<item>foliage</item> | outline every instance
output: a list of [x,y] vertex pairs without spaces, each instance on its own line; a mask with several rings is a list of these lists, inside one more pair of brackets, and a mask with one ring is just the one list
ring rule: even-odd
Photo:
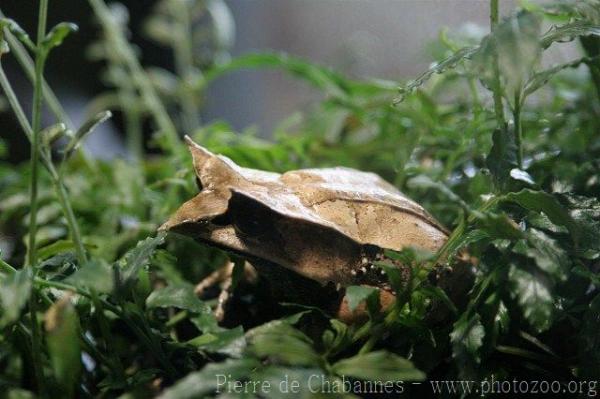
[[[32,166],[0,164],[0,241],[7,250],[0,262],[0,386],[6,394],[73,397],[202,397],[220,392],[216,374],[230,375],[233,380],[253,379],[281,383],[286,375],[304,383],[303,397],[313,397],[306,384],[310,375],[321,374],[332,380],[394,380],[511,378],[564,381],[599,378],[600,240],[600,88],[598,84],[600,32],[597,1],[526,6],[498,24],[490,35],[476,39],[443,36],[438,61],[417,79],[402,86],[398,98],[397,84],[381,80],[355,81],[335,71],[283,54],[252,54],[228,60],[232,24],[223,1],[161,1],[145,27],[150,38],[174,50],[175,72],[143,67],[133,45],[127,41],[127,14],[125,6],[89,0],[102,30],[102,39],[90,47],[91,58],[104,62],[107,91],[92,102],[89,120],[79,128],[72,125],[47,83],[26,71],[56,118],[55,124],[38,131],[40,160],[46,171],[37,177],[37,231],[32,242],[29,188]],[[359,286],[347,289],[351,308],[366,302],[370,318],[362,325],[345,325],[320,309],[262,302],[260,288],[240,283],[233,296],[244,297],[225,324],[219,325],[212,312],[217,300],[197,298],[191,285],[223,264],[228,255],[181,236],[156,234],[158,226],[184,201],[197,192],[189,158],[178,135],[192,130],[195,140],[245,166],[277,171],[307,167],[342,165],[378,173],[420,203],[451,230],[447,244],[433,256],[409,250],[389,255],[413,267],[407,283],[391,265],[382,264],[398,294],[395,305],[383,312],[373,290]],[[207,86],[216,78],[243,68],[276,68],[306,82],[325,96],[308,111],[282,122],[271,141],[259,138],[249,132],[235,133],[225,121],[202,125],[198,112]],[[1,19],[0,57],[16,56],[23,65],[33,65],[29,53],[49,57],[76,27],[60,23],[36,44],[13,20]],[[110,115],[109,110],[122,116],[132,159],[105,161],[90,158],[78,144]],[[431,281],[441,265],[457,266],[465,255],[474,260],[475,281],[466,299],[458,299]],[[585,53],[576,59],[550,68],[540,62],[546,49],[581,39]],[[2,90],[29,139],[35,133],[0,67]],[[156,131],[150,143],[143,143],[143,127],[148,121]],[[27,268],[27,244],[34,242],[37,262]],[[147,146],[161,149],[161,155],[143,157]],[[210,24],[192,18],[209,14]],[[443,317],[436,319],[434,309],[441,306]],[[493,102],[507,112],[495,112]]]

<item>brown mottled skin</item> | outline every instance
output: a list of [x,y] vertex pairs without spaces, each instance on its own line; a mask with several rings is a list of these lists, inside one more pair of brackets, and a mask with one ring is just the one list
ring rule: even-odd
[[196,239],[238,254],[245,258],[267,279],[276,298],[322,307],[346,321],[353,321],[364,316],[364,310],[349,312],[342,287],[363,284],[380,288],[380,300],[384,308],[393,303],[395,296],[388,288],[385,276],[372,265],[386,249],[401,250],[409,246],[430,251],[437,251],[447,241],[447,232],[423,208],[376,175],[346,168],[306,169],[279,174],[240,167],[227,158],[213,154],[186,137],[201,190],[199,194],[185,203],[161,228],[192,236]]

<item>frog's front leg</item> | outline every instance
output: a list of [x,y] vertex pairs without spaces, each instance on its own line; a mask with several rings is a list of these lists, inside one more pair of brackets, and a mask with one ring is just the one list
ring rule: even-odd
[[[231,295],[232,288],[234,263],[228,260],[225,265],[222,266],[203,279],[203,280],[195,286],[195,293],[200,297],[204,295],[208,288],[219,285],[220,292],[217,301],[217,305],[214,312],[216,319],[220,322],[222,321],[225,315],[225,308]],[[257,277],[255,269],[246,261],[244,264],[244,279],[247,281],[252,282],[256,281]]]

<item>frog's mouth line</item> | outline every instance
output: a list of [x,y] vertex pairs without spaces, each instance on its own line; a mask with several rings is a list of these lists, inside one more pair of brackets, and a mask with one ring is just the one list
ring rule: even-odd
[[[314,288],[330,292],[337,292],[340,302],[345,295],[345,289],[351,285],[357,285],[368,286],[386,291],[396,297],[396,291],[392,288],[384,269],[378,266],[374,263],[370,263],[365,255],[361,260],[361,264],[356,269],[351,283],[347,284],[342,284],[331,281],[325,284],[321,284],[314,280],[297,272],[296,270],[291,269],[272,261],[258,257],[249,253],[233,249],[205,238],[197,237],[198,240],[208,245],[242,257],[257,269],[259,276],[269,274],[274,267],[285,271],[286,278],[291,275],[298,279],[311,282],[309,284],[314,284]],[[382,254],[378,254],[372,261],[382,261],[386,258]],[[366,252],[372,254],[372,250],[371,246],[365,246]]]
[[[384,269],[376,264],[386,259],[382,251],[378,247],[367,245],[362,246],[361,256],[355,261],[353,266],[350,271],[351,277],[343,284],[336,281],[329,281],[321,285],[331,285],[339,291],[344,288],[350,285],[366,285],[385,290],[395,295],[395,293],[389,282],[388,277]],[[305,276],[292,268],[273,260],[261,257],[240,247],[237,248],[213,239],[211,233],[216,230],[225,228],[219,224],[214,224],[208,221],[204,221],[199,223],[190,223],[189,229],[185,229],[183,225],[179,227],[186,231],[179,231],[182,233],[193,236],[193,238],[205,244],[239,256],[247,260],[254,265],[262,263],[266,263],[276,265],[304,278],[310,278],[309,276]]]

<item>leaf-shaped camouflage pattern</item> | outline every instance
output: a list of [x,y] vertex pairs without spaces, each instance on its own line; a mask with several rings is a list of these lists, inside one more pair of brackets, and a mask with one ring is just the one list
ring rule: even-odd
[[265,260],[291,269],[304,276],[324,284],[331,282],[344,285],[355,284],[368,284],[377,285],[381,278],[370,274],[367,268],[385,249],[400,250],[410,246],[431,251],[439,249],[447,238],[446,232],[423,208],[376,175],[346,168],[304,169],[281,174],[240,167],[228,158],[215,155],[186,137],[192,156],[201,192],[187,202],[163,225],[161,229],[172,229],[213,245],[238,253],[252,260]]

